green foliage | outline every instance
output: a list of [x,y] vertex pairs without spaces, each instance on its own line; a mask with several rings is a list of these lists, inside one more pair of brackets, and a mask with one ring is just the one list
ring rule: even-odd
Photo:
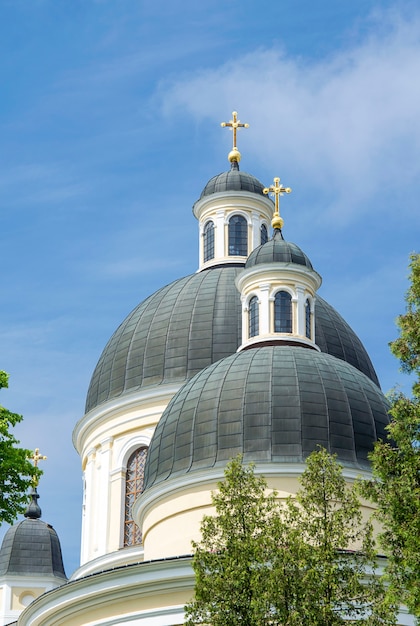
[[397,324],[400,330],[400,337],[393,341],[390,345],[392,353],[400,360],[401,364],[402,370],[417,375],[417,380],[414,385],[413,392],[416,397],[420,397],[420,254],[412,254],[410,258],[410,265],[411,271],[410,278],[411,284],[406,295],[406,313],[397,318]]
[[413,399],[398,392],[391,397],[391,422],[388,428],[388,442],[377,442],[371,458],[374,479],[365,485],[365,493],[378,506],[378,517],[382,524],[383,532],[379,538],[382,547],[389,560],[387,574],[390,582],[388,594],[392,600],[405,603],[415,616],[420,617],[420,445],[419,441],[420,425],[420,254],[411,255],[411,285],[406,296],[407,312],[398,318],[397,323],[400,329],[400,337],[390,344],[392,352],[400,359],[403,371],[417,375],[413,388]]
[[[10,433],[10,429],[22,420],[22,416],[11,412],[0,405],[0,523],[4,521],[11,524],[16,518],[19,513],[23,512],[28,501],[26,491],[40,475],[42,472],[27,459],[32,451],[17,447],[19,441]],[[0,389],[8,387],[8,376],[5,371],[0,371]]]
[[195,601],[186,608],[188,624],[207,623],[217,626],[227,624],[243,624],[249,626],[256,624],[265,624],[269,607],[267,591],[269,582],[267,562],[270,550],[266,542],[267,532],[277,506],[274,495],[265,496],[265,483],[263,479],[255,475],[252,467],[245,468],[237,457],[227,467],[224,482],[219,483],[219,492],[213,494],[212,498],[216,513],[215,517],[205,516],[201,525],[202,539],[200,543],[193,543],[195,554],[193,564],[196,576]]
[[389,434],[393,441],[378,442],[371,457],[373,468],[374,480],[367,484],[365,490],[367,496],[378,505],[378,517],[384,529],[378,540],[389,560],[387,572],[390,582],[388,593],[392,599],[406,604],[414,615],[420,617],[420,451],[418,442],[420,423],[420,405],[418,400],[414,401],[400,394],[393,398],[391,412],[392,420],[388,428]]
[[226,466],[225,481],[219,484],[219,492],[213,495],[216,516],[206,516],[201,524],[202,540],[194,545],[193,567],[196,575],[195,598],[186,607],[186,624],[210,624],[214,626],[232,626],[240,624],[247,626],[332,626],[346,624],[353,619],[359,624],[379,625],[394,623],[392,610],[383,604],[383,590],[380,579],[375,576],[375,556],[371,524],[363,524],[356,489],[346,486],[339,464],[323,449],[310,454],[307,468],[302,476],[302,486],[295,499],[290,498],[281,506],[276,493],[267,494],[266,480],[255,475],[253,466],[244,467],[239,457]]
[[392,606],[383,604],[384,590],[377,568],[375,544],[373,538],[373,529],[370,521],[364,523],[358,493],[358,486],[346,484],[341,467],[334,457],[322,448],[308,456],[307,467],[301,478],[302,487],[294,500],[289,500],[287,506],[294,527],[300,529],[303,542],[308,547],[304,572],[304,586],[306,593],[304,610],[305,618],[304,623],[315,626],[329,626],[348,623],[348,620],[357,620],[358,624],[376,625],[394,623],[394,612]]

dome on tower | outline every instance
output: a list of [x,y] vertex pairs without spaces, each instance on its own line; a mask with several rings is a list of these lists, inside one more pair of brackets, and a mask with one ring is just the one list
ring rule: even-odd
[[234,191],[242,191],[254,193],[259,195],[263,195],[264,185],[256,178],[252,175],[246,172],[240,171],[238,162],[234,160],[231,164],[231,168],[229,171],[218,174],[210,179],[204,188],[199,199],[216,193]]
[[31,494],[32,499],[25,513],[26,519],[10,527],[4,536],[0,552],[0,576],[52,576],[67,580],[63,564],[60,542],[56,532],[51,525],[40,520],[41,511],[37,503],[38,495],[36,490]]
[[266,346],[239,352],[212,365],[198,374],[177,393],[163,414],[152,439],[146,466],[145,490],[173,476],[181,475],[222,465],[238,454],[243,454],[245,462],[268,463],[302,463],[318,444],[335,454],[343,465],[357,470],[369,468],[368,455],[377,439],[386,437],[385,428],[389,421],[387,401],[378,387],[366,376],[351,365],[330,355],[300,347]]
[[[241,306],[240,295],[235,286],[235,280],[243,268],[225,266],[206,270],[175,281],[159,290],[137,306],[122,323],[107,343],[93,373],[87,395],[86,412],[111,399],[123,396],[151,386],[169,383],[183,384],[208,365],[236,352],[241,342]],[[348,362],[365,374],[378,386],[378,380],[370,359],[361,341],[336,310],[318,295],[316,305],[316,343],[320,350]]]
[[274,234],[273,238],[257,248],[253,250],[249,256],[245,265],[246,269],[262,264],[268,264],[276,262],[293,263],[305,266],[309,269],[313,269],[311,262],[307,256],[296,244],[285,241],[281,231],[277,229]]

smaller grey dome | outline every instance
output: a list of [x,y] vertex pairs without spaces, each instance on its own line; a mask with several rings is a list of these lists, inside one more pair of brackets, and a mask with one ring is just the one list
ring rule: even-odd
[[200,199],[215,193],[230,191],[245,191],[262,195],[264,187],[260,181],[252,175],[239,170],[239,165],[235,160],[231,165],[231,170],[217,175],[210,179],[204,188],[201,194]]
[[164,411],[151,441],[145,469],[145,490],[171,477],[211,469],[216,466],[224,466],[230,458],[242,453],[246,462],[265,463],[304,463],[307,456],[320,444],[336,456],[343,465],[357,470],[370,468],[368,457],[377,439],[386,439],[386,427],[389,422],[389,405],[378,387],[361,372],[351,365],[330,355],[296,346],[264,346],[236,353],[204,369],[181,388]]
[[0,576],[9,575],[28,575],[33,576],[50,575],[67,580],[63,564],[61,548],[58,536],[52,526],[39,519],[41,511],[37,503],[38,495],[35,489],[31,495],[32,499],[25,513],[26,519],[12,526],[5,534],[0,551]]
[[305,266],[310,269],[313,269],[311,262],[307,256],[296,244],[285,241],[280,230],[276,230],[272,239],[252,251],[246,262],[245,269],[253,267],[260,264],[266,264],[276,262],[294,263]]

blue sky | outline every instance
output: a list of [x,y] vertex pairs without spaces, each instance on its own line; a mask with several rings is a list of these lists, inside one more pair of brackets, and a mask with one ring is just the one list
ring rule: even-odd
[[366,344],[385,391],[398,384],[408,387],[386,345],[396,336],[395,318],[404,308],[409,253],[419,249],[420,215],[418,207],[420,168],[420,10],[417,2],[309,0],[177,0],[0,0],[0,241],[2,276],[0,292],[0,368],[10,372],[10,389],[2,391],[0,403],[25,417],[17,433],[25,447],[39,447],[48,457],[39,489],[44,519],[53,524],[60,536],[68,574],[78,565],[81,506],[81,467],[71,442],[72,427],[82,415],[91,373],[108,338],[133,307],[159,287],[197,269],[197,225],[190,209],[209,178],[226,169],[231,135],[219,126],[235,109],[250,128],[240,133],[241,167],[269,185],[276,175],[294,192],[283,200],[284,236],[302,247],[324,280],[320,293],[337,308]]

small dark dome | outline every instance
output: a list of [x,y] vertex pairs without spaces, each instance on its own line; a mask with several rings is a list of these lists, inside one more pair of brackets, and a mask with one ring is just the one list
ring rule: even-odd
[[245,265],[245,269],[261,264],[266,264],[276,262],[293,263],[305,266],[310,269],[313,269],[311,262],[307,256],[296,244],[285,241],[280,230],[276,230],[273,238],[262,245],[253,250],[249,256]]
[[243,454],[245,462],[268,463],[302,463],[318,444],[335,454],[343,465],[355,469],[369,469],[368,454],[377,438],[386,438],[385,428],[389,421],[387,401],[378,387],[356,368],[332,356],[301,347],[265,346],[236,353],[206,368],[180,389],[162,415],[152,439],[146,464],[145,489],[172,476],[210,469],[215,466],[224,466],[234,455]]
[[246,191],[260,195],[264,195],[263,192],[264,187],[260,181],[252,175],[245,172],[240,171],[238,163],[234,161],[231,165],[231,170],[226,172],[221,173],[211,178],[204,188],[201,194],[200,199],[215,193],[230,191]]
[[48,524],[36,518],[28,518],[12,526],[5,534],[0,551],[0,576],[7,575],[52,575],[67,580],[63,564],[60,543],[56,531]]
[[[135,392],[149,386],[165,384],[183,384],[208,365],[236,352],[241,342],[241,304],[240,295],[235,286],[235,280],[243,268],[225,266],[209,269],[177,280],[159,290],[137,306],[120,325],[106,345],[93,373],[86,400],[86,412],[111,399]],[[379,384],[373,365],[361,341],[336,310],[317,295],[316,306],[316,342],[320,349],[350,363]]]

